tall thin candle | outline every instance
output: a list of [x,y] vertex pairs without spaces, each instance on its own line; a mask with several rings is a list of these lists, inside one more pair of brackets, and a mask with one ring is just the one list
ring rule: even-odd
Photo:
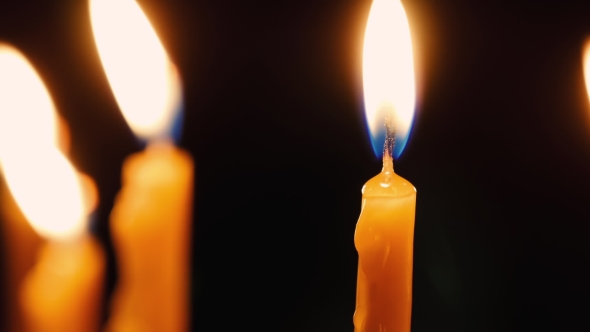
[[399,0],[374,0],[366,30],[363,58],[363,78],[367,118],[373,139],[378,142],[385,138],[383,152],[383,169],[379,174],[367,182],[363,188],[362,210],[357,225],[354,240],[359,256],[357,288],[357,304],[354,319],[355,332],[410,332],[411,321],[413,248],[416,191],[412,184],[395,173],[393,167],[394,156],[399,155],[404,148],[410,129],[413,116],[415,94],[412,52],[409,28],[404,9]]
[[99,54],[114,95],[124,116],[131,128],[138,137],[149,142],[146,150],[131,156],[124,162],[122,178],[123,186],[117,197],[111,217],[111,229],[119,266],[119,279],[117,289],[113,297],[111,317],[106,329],[113,332],[134,331],[186,331],[188,327],[189,283],[189,261],[193,182],[193,161],[188,153],[176,147],[173,142],[172,131],[181,107],[181,84],[176,70],[147,18],[134,0],[90,0],[90,6],[93,30]]
[[87,233],[87,215],[96,205],[96,189],[91,178],[78,175],[60,149],[60,139],[57,133],[58,121],[52,101],[40,79],[30,64],[20,52],[9,46],[0,45],[0,167],[12,194],[24,216],[38,234],[49,240],[43,247],[38,262],[24,279],[19,288],[24,331],[54,331],[98,331],[100,312],[99,306],[102,296],[104,257],[102,249]]

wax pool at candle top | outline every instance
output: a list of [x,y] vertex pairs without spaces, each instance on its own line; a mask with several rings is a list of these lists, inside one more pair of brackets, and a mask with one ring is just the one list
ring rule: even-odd
[[363,189],[362,211],[358,221],[355,236],[355,245],[359,254],[357,290],[357,305],[354,318],[355,332],[410,332],[412,279],[413,241],[416,189],[406,180],[394,173],[391,163],[387,163],[383,171],[366,183]]

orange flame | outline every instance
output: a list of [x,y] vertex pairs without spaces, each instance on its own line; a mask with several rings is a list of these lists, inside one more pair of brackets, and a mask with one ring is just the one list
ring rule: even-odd
[[587,92],[590,99],[590,37],[586,42],[584,48],[583,57],[583,61],[584,75],[586,84]]

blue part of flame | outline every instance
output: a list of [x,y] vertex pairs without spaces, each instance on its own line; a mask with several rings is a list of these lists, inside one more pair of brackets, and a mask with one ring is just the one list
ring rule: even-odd
[[165,132],[157,136],[149,137],[142,137],[135,135],[137,141],[141,148],[145,148],[150,141],[165,140],[171,140],[176,145],[178,145],[182,136],[183,132],[184,112],[184,103],[181,99],[178,103],[176,111],[173,113],[175,114],[168,131]]
[[174,143],[178,144],[181,138],[183,133],[184,107],[184,103],[181,99],[178,104],[176,113],[170,129],[170,137],[174,142]]
[[[385,125],[379,126],[379,129],[372,132],[367,121],[367,128],[371,140],[372,146],[375,156],[379,159],[383,157],[383,152],[386,135],[386,129]],[[406,133],[396,132],[396,140],[394,149],[393,154],[394,159],[399,159],[405,149],[406,146],[413,128],[414,119],[413,118]]]

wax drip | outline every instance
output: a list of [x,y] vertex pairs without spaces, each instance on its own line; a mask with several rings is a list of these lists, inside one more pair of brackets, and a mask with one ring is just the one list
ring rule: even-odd
[[[396,130],[395,123],[394,114],[393,110],[388,110],[385,117],[386,136],[385,139],[383,153],[383,172],[389,174],[393,173],[393,153],[396,141]],[[390,176],[391,175],[387,176],[387,180],[389,180]]]

